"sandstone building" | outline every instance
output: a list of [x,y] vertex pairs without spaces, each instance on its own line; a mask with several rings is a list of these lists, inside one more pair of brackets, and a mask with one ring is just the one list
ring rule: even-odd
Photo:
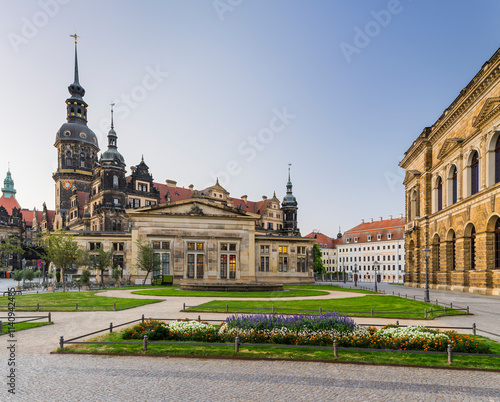
[[426,127],[406,152],[399,166],[407,170],[404,182],[407,223],[405,229],[407,275],[406,283],[413,286],[422,286],[425,282],[425,263],[423,253],[425,247],[431,250],[428,262],[428,275],[431,288],[447,289],[500,295],[500,196],[500,105],[500,48],[483,66],[471,81],[431,127]]

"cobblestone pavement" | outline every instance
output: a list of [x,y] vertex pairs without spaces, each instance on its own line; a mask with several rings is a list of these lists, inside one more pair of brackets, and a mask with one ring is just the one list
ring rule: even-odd
[[140,357],[115,357],[60,355],[26,355],[19,361],[16,396],[7,395],[4,384],[2,400],[43,401],[166,401],[171,400],[194,401],[322,401],[331,400],[354,401],[404,401],[500,401],[500,373],[369,366],[304,362],[216,360]]

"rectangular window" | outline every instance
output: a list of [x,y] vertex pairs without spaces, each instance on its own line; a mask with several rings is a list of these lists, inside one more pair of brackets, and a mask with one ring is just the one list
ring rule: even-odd
[[93,251],[101,248],[101,243],[99,242],[90,242],[89,245],[89,250]]
[[[234,253],[236,250],[236,243],[220,243],[221,256],[220,257],[220,278],[224,279],[228,278],[228,268],[229,270],[229,279],[236,279],[236,254]],[[259,270],[263,270],[260,268],[259,266]]]
[[113,243],[113,251],[123,251],[124,249],[124,243]]
[[268,223],[267,225],[267,229],[272,230],[273,230],[273,223]]
[[204,255],[202,254],[197,254],[197,264],[196,268],[197,272],[197,278],[203,278],[204,276]]
[[141,205],[140,199],[130,198],[129,201],[130,207],[133,208],[139,208]]
[[231,279],[235,279],[236,277],[236,255],[232,254],[230,255],[229,256],[229,278]]
[[287,254],[288,252],[288,246],[279,246],[279,254]]
[[228,269],[227,262],[228,258],[227,254],[223,254],[221,255],[220,266],[220,278],[222,279],[226,279],[227,277],[227,267]]
[[194,278],[195,267],[194,263],[195,259],[195,254],[188,254],[187,257],[188,257],[187,274],[188,278]]
[[156,201],[146,200],[145,201],[145,206],[151,206],[156,205]]

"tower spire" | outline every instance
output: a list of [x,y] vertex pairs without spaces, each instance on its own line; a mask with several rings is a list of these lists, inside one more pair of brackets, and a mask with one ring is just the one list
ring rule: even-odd
[[72,36],[75,40],[75,53],[74,76],[74,81],[68,88],[68,90],[72,96],[72,98],[75,98],[82,101],[82,97],[86,94],[84,88],[80,85],[79,80],[78,64],[77,47],[77,41],[78,35],[75,33],[74,35],[70,35],[71,38]]
[[111,129],[114,129],[114,121],[113,117],[114,113],[113,106],[114,108],[115,103],[113,103],[109,104],[111,105]]

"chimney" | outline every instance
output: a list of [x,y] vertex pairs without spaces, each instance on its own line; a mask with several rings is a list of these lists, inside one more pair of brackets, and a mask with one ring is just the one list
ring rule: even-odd
[[364,224],[364,219],[361,219],[361,224]]
[[247,201],[248,196],[246,195],[242,195],[241,198],[245,203],[246,205]]
[[264,202],[267,198],[267,196],[263,195],[262,198],[262,199]]
[[402,219],[403,218],[403,214],[399,214],[399,219]]
[[370,223],[373,223],[373,218],[370,218]]
[[167,186],[173,188],[177,187],[177,182],[173,180],[169,179],[167,179],[166,182]]
[[382,217],[379,217],[379,218],[380,223],[383,219]]
[[389,215],[388,219],[391,220],[393,219],[393,216],[391,215]]
[[194,185],[192,184],[189,185],[189,190],[192,191],[193,191],[194,187]]

